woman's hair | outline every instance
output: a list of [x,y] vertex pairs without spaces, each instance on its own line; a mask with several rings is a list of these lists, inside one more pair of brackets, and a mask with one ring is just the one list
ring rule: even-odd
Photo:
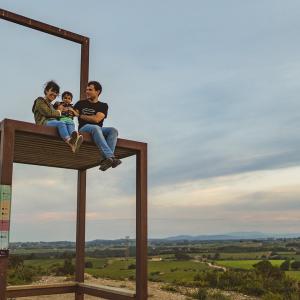
[[45,85],[44,92],[45,95],[47,93],[45,92],[51,89],[58,94],[59,94],[60,88],[59,86],[55,81],[51,80],[52,81],[48,81]]

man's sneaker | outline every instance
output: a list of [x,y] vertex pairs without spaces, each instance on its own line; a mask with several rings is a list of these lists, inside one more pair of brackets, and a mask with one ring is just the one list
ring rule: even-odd
[[78,135],[78,138],[77,138],[75,143],[73,147],[72,146],[72,150],[75,154],[76,153],[78,152],[83,141],[83,137],[82,135]]
[[113,157],[112,169],[113,168],[115,168],[123,162],[119,159],[115,157]]
[[105,171],[112,166],[113,163],[113,159],[111,158],[107,158],[105,159],[100,162],[100,166],[99,170],[104,171]]

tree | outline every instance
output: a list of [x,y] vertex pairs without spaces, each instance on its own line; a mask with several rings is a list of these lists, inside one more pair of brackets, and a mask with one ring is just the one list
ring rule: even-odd
[[93,268],[93,263],[90,261],[86,261],[85,264],[85,268]]
[[290,261],[289,260],[285,260],[280,266],[280,269],[283,271],[288,271],[290,267]]
[[293,270],[299,270],[300,268],[300,261],[295,261],[290,264],[290,265]]
[[10,255],[9,258],[9,268],[13,268],[13,269],[17,270],[21,268],[23,268],[24,265],[24,261],[22,257],[18,255]]
[[174,257],[178,260],[190,260],[191,258],[188,254],[181,252],[176,252],[174,255]]
[[254,268],[260,273],[266,276],[268,276],[270,273],[273,267],[271,263],[267,260],[263,260],[265,261],[261,261],[253,265]]
[[75,268],[73,264],[72,265],[72,261],[69,257],[69,259],[65,259],[64,264],[63,266],[60,266],[55,269],[55,273],[57,276],[68,275],[73,275],[75,271]]

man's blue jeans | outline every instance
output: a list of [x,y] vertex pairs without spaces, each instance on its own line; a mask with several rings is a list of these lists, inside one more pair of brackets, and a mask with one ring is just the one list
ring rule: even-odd
[[80,128],[80,132],[86,132],[91,134],[93,139],[93,140],[102,153],[104,154],[105,158],[113,157],[114,155],[114,151],[116,146],[118,134],[118,132],[115,128],[111,127],[101,127],[97,125],[91,124],[87,124]]
[[64,141],[65,139],[65,141],[69,139],[72,132],[75,131],[75,126],[73,122],[66,123],[62,121],[56,120],[50,120],[46,122],[46,126],[50,126],[55,127],[58,129],[59,134]]

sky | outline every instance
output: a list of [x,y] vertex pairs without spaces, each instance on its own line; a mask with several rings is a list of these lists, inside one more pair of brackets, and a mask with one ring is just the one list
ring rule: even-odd
[[[148,142],[148,184],[149,238],[158,238],[183,234],[197,235],[257,231],[272,233],[300,233],[300,101],[300,5],[299,1],[255,0],[250,1],[228,0],[150,1],[54,0],[34,1],[0,0],[1,8],[86,36],[90,38],[90,65],[89,80],[99,80],[104,88],[100,100],[109,103],[109,116],[104,125],[117,127],[121,138]],[[80,46],[0,19],[0,64],[1,102],[0,119],[8,118],[33,122],[31,107],[35,98],[43,94],[43,84],[52,78],[59,83],[62,90],[72,90],[76,102],[79,96]],[[76,190],[76,171],[14,164],[11,227],[11,241],[38,241],[75,240]],[[88,170],[86,240],[135,237],[135,158],[124,159],[121,167],[102,173],[96,168]]]

